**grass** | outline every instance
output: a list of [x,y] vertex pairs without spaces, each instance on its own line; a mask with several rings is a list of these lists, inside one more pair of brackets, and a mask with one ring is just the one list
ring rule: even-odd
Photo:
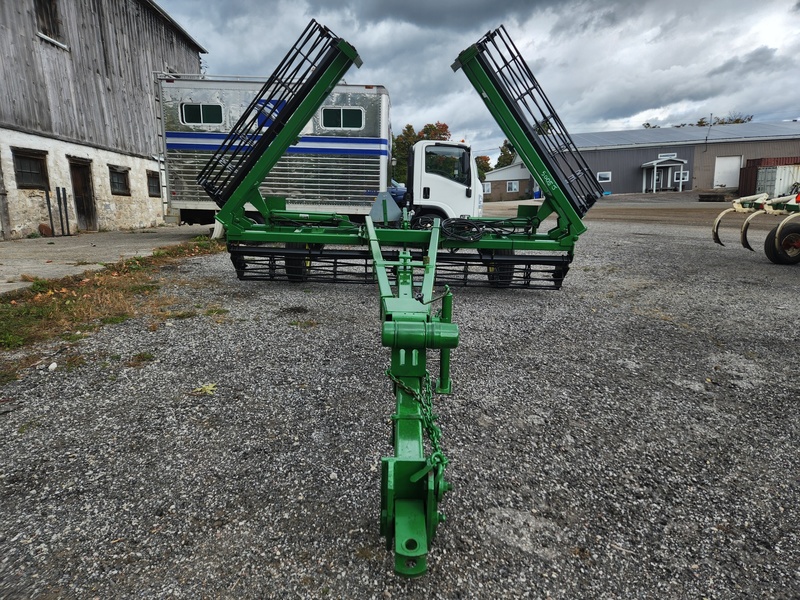
[[127,362],[127,366],[134,367],[141,367],[148,362],[152,361],[156,358],[152,353],[146,352],[140,352],[131,357],[131,359]]
[[24,280],[33,282],[29,288],[0,296],[0,383],[16,370],[10,362],[2,359],[2,352],[20,349],[41,342],[57,339],[73,341],[84,337],[80,332],[91,331],[103,325],[120,323],[137,315],[153,315],[157,318],[189,318],[196,315],[196,311],[165,312],[164,306],[172,302],[160,296],[158,278],[160,269],[188,257],[218,253],[225,250],[224,242],[200,237],[184,244],[158,249],[149,257],[137,257],[110,264],[102,271],[54,280],[45,280],[23,276]]

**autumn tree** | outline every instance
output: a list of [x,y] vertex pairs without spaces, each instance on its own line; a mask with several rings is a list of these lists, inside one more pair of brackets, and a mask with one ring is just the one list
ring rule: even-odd
[[493,168],[490,163],[490,157],[483,155],[475,157],[475,160],[480,180],[484,182],[486,173],[494,169]]
[[435,124],[427,124],[419,131],[419,139],[432,140],[447,141],[451,139],[451,135],[448,124],[437,121]]
[[451,139],[451,135],[448,124],[436,121],[438,122],[426,124],[418,133],[411,124],[407,124],[399,135],[393,137],[393,159],[395,162],[393,169],[393,178],[399,182],[408,182],[408,157],[411,151],[412,146],[418,141],[423,140],[434,140],[447,141]]
[[516,153],[513,147],[506,138],[500,148],[500,154],[497,160],[494,168],[497,169],[512,164],[516,156]]
[[407,162],[411,147],[419,140],[418,135],[411,124],[407,124],[399,135],[393,137],[393,147],[392,149],[394,166],[392,170],[393,174],[393,178],[399,182],[407,182]]
[[[699,118],[695,123],[683,123],[672,125],[673,128],[692,127],[705,127],[721,125],[750,123],[753,119],[755,115],[747,115],[737,112],[732,112],[723,118],[710,116],[710,120],[704,117]],[[646,129],[661,128],[657,125],[651,125],[648,121],[642,125]]]
[[747,123],[752,121],[755,115],[745,115],[742,113],[736,112],[732,112],[723,118],[713,117],[713,125],[740,124]]

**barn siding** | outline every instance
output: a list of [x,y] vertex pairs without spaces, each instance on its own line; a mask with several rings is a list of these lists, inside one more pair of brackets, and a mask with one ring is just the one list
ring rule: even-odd
[[[39,224],[48,220],[43,190],[17,189],[12,147],[45,151],[51,198],[57,188],[66,188],[71,203],[70,224],[73,232],[77,226],[69,165],[70,157],[89,163],[98,228],[104,229],[146,227],[163,221],[162,198],[148,196],[146,171],[158,171],[158,164],[153,158],[159,151],[153,72],[166,71],[200,73],[200,47],[147,0],[57,0],[60,28],[56,44],[39,36],[34,0],[0,1],[0,119],[0,180],[6,189],[0,191],[0,234],[4,238],[21,237],[36,231]],[[111,194],[108,165],[129,168],[130,195]]]
[[6,85],[0,86],[0,124],[23,131],[48,135],[65,141],[86,142],[96,146],[141,156],[149,156],[158,151],[153,90],[153,72],[169,68],[178,72],[197,73],[200,68],[198,48],[181,40],[180,34],[147,3],[140,0],[60,0],[61,36],[67,50],[38,37],[33,0],[0,3],[0,52],[10,60],[3,61],[0,72]]

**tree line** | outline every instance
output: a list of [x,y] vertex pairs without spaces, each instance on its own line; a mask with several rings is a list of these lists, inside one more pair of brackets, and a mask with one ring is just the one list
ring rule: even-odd
[[[742,113],[729,113],[729,115],[721,118],[711,115],[709,119],[702,117],[694,123],[683,123],[675,125],[671,125],[671,127],[705,127],[732,124],[741,124],[751,122],[755,115],[745,115]],[[653,125],[648,122],[641,124],[646,129],[660,128],[660,125]]]

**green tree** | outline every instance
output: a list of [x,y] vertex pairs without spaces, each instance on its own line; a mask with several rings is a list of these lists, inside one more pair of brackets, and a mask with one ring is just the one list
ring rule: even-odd
[[715,117],[713,120],[713,125],[740,124],[747,123],[752,121],[755,115],[744,115],[743,113],[735,112],[730,112],[726,117],[722,118]]
[[516,153],[513,147],[506,138],[500,148],[500,154],[495,165],[495,169],[507,166],[513,163]]
[[[672,125],[673,128],[690,127],[706,127],[720,125],[747,123],[753,121],[754,115],[747,115],[737,112],[731,112],[725,117],[721,118],[712,116],[708,119],[704,117],[699,118],[695,123],[683,123]],[[660,128],[660,126],[651,124],[647,122],[643,124],[644,129]]]
[[475,160],[480,180],[483,181],[485,180],[485,174],[493,169],[490,163],[490,157],[483,155],[475,157]]
[[413,145],[419,138],[417,133],[411,124],[407,124],[399,135],[393,137],[393,141],[392,156],[394,164],[392,171],[394,179],[403,183],[407,182],[407,163],[410,150]]
[[540,136],[549,134],[552,132],[553,128],[551,121],[547,118],[546,118],[539,122],[538,122],[535,128],[536,133]]

